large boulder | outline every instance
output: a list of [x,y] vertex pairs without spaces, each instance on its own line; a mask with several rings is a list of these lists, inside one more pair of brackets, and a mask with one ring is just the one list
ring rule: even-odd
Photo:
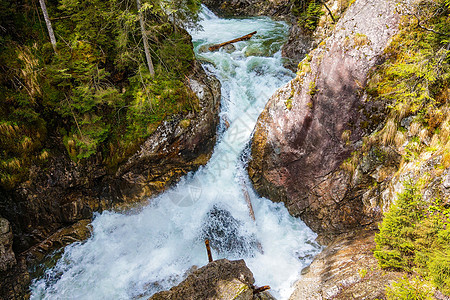
[[276,201],[284,201],[291,214],[300,217],[315,231],[324,235],[335,235],[375,221],[380,217],[379,210],[365,210],[362,198],[364,179],[356,185],[352,183],[352,175],[341,168],[342,164],[359,145],[362,136],[369,130],[379,108],[368,102],[364,89],[369,72],[382,61],[384,52],[391,38],[398,30],[399,17],[391,0],[370,1],[366,0],[356,0],[337,23],[332,35],[320,44],[300,65],[297,77],[274,94],[267,104],[257,123],[252,144],[252,158],[249,164],[249,174],[257,191],[262,195]]
[[18,299],[17,292],[23,289],[23,287],[29,284],[30,280],[24,259],[20,257],[17,260],[12,248],[13,242],[13,235],[10,224],[5,218],[0,217],[0,294],[0,299]]
[[231,261],[224,259],[214,261],[190,274],[183,282],[167,291],[160,292],[152,296],[149,300],[190,300],[204,299],[227,300],[231,299],[242,300],[265,299],[275,299],[265,292],[263,295],[254,295],[254,280],[252,272],[248,268],[243,260]]

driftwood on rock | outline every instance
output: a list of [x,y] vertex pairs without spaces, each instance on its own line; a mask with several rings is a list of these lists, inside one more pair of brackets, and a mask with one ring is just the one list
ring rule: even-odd
[[253,32],[243,36],[226,42],[219,44],[214,45],[210,47],[209,48],[210,51],[215,51],[226,45],[234,43],[241,41],[244,41],[250,39],[253,35],[257,33],[257,31],[255,31]]
[[213,262],[212,254],[211,252],[210,243],[208,239],[206,239],[205,242],[205,244],[207,252],[209,262]]

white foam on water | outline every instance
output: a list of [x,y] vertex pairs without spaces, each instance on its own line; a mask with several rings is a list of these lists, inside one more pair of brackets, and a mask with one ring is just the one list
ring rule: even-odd
[[[222,100],[221,117],[230,124],[228,129],[223,120],[219,132],[220,136],[212,157],[208,164],[193,174],[188,174],[173,188],[161,195],[149,200],[149,204],[137,213],[122,213],[106,212],[96,215],[92,225],[93,230],[91,238],[82,243],[76,243],[66,247],[63,256],[52,269],[48,269],[43,277],[33,281],[31,299],[146,299],[156,292],[172,287],[184,279],[189,269],[194,265],[200,267],[208,263],[203,240],[207,237],[212,240],[214,258],[244,259],[254,274],[256,285],[270,285],[272,294],[280,299],[287,299],[292,291],[292,285],[299,278],[301,270],[310,263],[313,256],[321,249],[314,241],[316,236],[302,221],[289,215],[285,206],[257,196],[250,185],[245,168],[245,153],[256,121],[270,96],[280,87],[293,78],[294,74],[284,68],[279,50],[287,36],[288,27],[285,23],[274,21],[268,18],[220,19],[204,7],[203,12],[202,30],[192,33],[198,59],[209,62],[204,65],[205,69],[219,78],[222,84]],[[236,50],[228,54],[224,49],[214,52],[198,53],[202,46],[227,41],[253,31],[259,31],[250,41],[235,43]],[[243,191],[247,189],[255,211],[256,223],[250,218]]]

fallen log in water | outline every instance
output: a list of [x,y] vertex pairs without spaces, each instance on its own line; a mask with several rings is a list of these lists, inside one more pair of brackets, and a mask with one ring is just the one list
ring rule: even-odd
[[253,292],[253,294],[257,294],[265,291],[270,289],[270,286],[269,286],[265,285],[267,286],[257,287],[255,285]]
[[241,187],[247,204],[249,212],[249,214],[253,221],[257,221],[256,220],[252,204],[250,198],[247,188],[243,182],[241,182]]
[[[256,220],[253,208],[249,194],[246,186],[243,181],[242,183],[241,181],[241,185],[244,196],[249,210],[249,214],[253,221],[256,222]],[[263,251],[262,245],[258,240],[257,243],[257,247],[260,253],[263,254],[264,254],[264,249]]]
[[255,32],[250,33],[239,38],[234,39],[223,43],[214,45],[210,47],[209,48],[210,51],[215,51],[221,48],[222,47],[232,43],[235,43],[240,41],[244,41],[250,39],[253,35],[257,33],[257,31],[253,31]]

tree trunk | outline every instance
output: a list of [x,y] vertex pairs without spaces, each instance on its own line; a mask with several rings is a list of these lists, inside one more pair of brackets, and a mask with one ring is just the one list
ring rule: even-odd
[[39,0],[41,8],[43,12],[44,17],[48,31],[51,43],[55,52],[56,52],[56,39],[53,30],[51,22],[49,18],[45,2],[45,0]]
[[139,14],[140,24],[143,41],[144,45],[144,49],[147,62],[150,74],[154,77],[155,73],[150,53],[149,48],[147,37],[145,30],[145,27],[143,14],[141,10],[141,5],[140,0],[136,0],[138,12]]

